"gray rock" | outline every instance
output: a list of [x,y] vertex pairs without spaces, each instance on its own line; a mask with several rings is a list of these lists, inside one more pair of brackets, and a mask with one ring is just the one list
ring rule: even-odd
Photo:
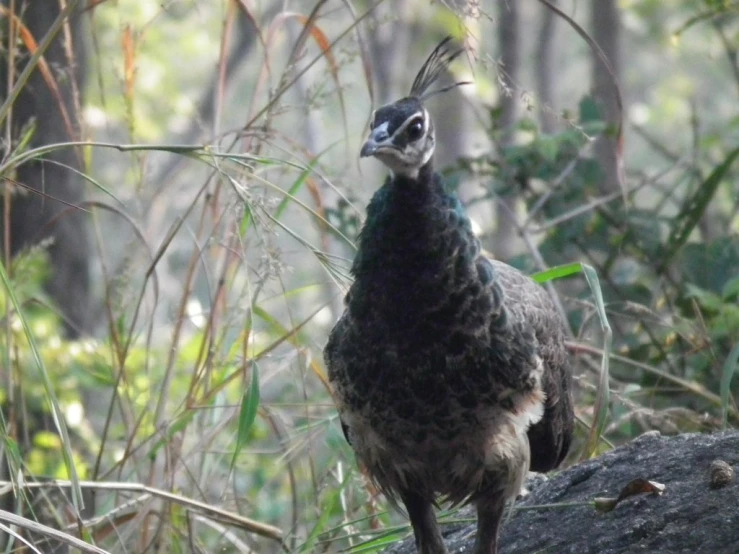
[[[712,488],[710,471],[713,462],[721,460],[736,470],[739,466],[739,432],[726,432],[709,435],[693,434],[665,437],[651,432],[598,458],[578,464],[536,484],[531,493],[517,503],[518,509],[502,528],[501,554],[625,554],[629,553],[672,554],[680,553],[739,554],[739,485],[733,479],[721,488]],[[624,499],[611,512],[599,513],[591,504],[548,508],[524,509],[528,506],[590,502],[597,497],[616,497],[627,484],[640,477],[666,485],[663,495],[642,494]],[[472,554],[475,525],[457,526],[446,528],[445,537],[450,554]],[[387,550],[387,554],[415,554],[412,537]]]

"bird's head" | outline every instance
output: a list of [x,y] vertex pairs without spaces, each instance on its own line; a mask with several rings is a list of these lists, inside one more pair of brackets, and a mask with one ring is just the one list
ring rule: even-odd
[[466,83],[460,82],[438,90],[428,92],[428,88],[436,81],[452,60],[462,53],[462,49],[451,51],[447,47],[452,37],[446,37],[435,49],[423,65],[413,83],[409,96],[380,108],[374,112],[370,126],[370,135],[362,147],[360,157],[374,156],[386,165],[394,174],[416,179],[421,168],[431,161],[435,148],[435,136],[432,118],[424,105],[424,101],[434,95]]
[[432,119],[419,98],[408,97],[375,110],[370,127],[370,136],[361,148],[360,157],[374,156],[386,165],[394,174],[415,177],[421,167],[427,164],[432,157],[435,147],[435,137]]

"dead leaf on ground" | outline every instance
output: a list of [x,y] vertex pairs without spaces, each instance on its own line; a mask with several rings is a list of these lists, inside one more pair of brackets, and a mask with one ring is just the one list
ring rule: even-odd
[[631,481],[624,487],[617,498],[598,497],[594,499],[594,505],[596,510],[604,513],[612,511],[621,501],[629,497],[639,494],[646,494],[661,495],[665,489],[665,485],[654,481],[647,480],[642,478],[638,478]]

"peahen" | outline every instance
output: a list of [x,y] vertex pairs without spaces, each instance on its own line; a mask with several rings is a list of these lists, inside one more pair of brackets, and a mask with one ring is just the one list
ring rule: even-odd
[[432,163],[435,144],[434,123],[423,102],[433,93],[427,90],[461,51],[451,52],[448,37],[437,46],[414,80],[409,96],[378,109],[372,117],[369,137],[361,149],[361,157],[374,156],[390,169],[391,175],[370,201],[352,269],[354,281],[345,299],[346,310],[331,332],[324,356],[344,434],[373,482],[391,501],[405,506],[420,554],[443,554],[447,552],[433,509],[438,502],[474,503],[479,518],[474,554],[497,553],[499,528],[506,502],[515,499],[529,470],[543,472],[556,468],[568,452],[573,426],[570,366],[564,344],[562,321],[545,291],[517,269],[483,256],[464,209],[455,196],[447,192]]

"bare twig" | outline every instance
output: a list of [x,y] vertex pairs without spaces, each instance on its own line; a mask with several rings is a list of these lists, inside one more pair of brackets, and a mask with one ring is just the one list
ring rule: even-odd
[[[95,554],[109,554],[107,551],[85,542],[71,535],[18,515],[4,510],[0,510],[0,521],[2,521],[38,534],[58,540],[76,548],[84,552]],[[7,486],[12,490],[13,484],[6,481],[1,481],[0,486]],[[68,487],[72,486],[72,482],[66,482]],[[20,486],[25,486],[29,484],[23,484]],[[78,526],[74,524],[75,529]]]
[[[142,495],[132,501],[139,503],[146,501],[152,497],[157,498],[177,504],[202,515],[229,525],[243,529],[263,537],[276,541],[284,547],[283,532],[277,527],[263,523],[230,511],[163,490],[138,483],[104,482],[80,481],[78,485],[82,488],[104,491],[127,492]],[[12,492],[15,485],[25,489],[71,488],[72,482],[64,480],[54,480],[43,482],[35,482],[13,483],[9,481],[0,481],[0,496]],[[33,531],[45,534],[45,532],[31,527],[41,525],[14,514],[0,510],[0,520],[16,525],[26,527]],[[81,542],[81,546],[75,543],[78,548],[87,547],[89,552],[105,554],[105,551],[99,549],[91,550],[91,546]],[[51,529],[55,534],[47,534],[53,537],[66,540],[69,536],[61,532]],[[102,518],[108,518],[107,514],[91,520],[93,524]]]

